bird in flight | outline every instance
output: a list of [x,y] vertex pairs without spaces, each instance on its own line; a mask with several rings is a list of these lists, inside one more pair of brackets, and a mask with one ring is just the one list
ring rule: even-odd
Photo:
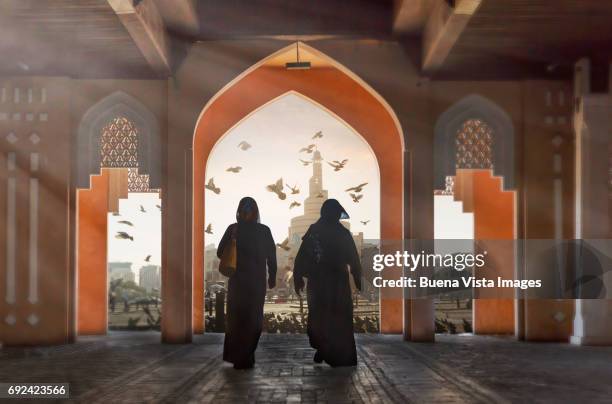
[[238,173],[241,171],[242,167],[238,166],[234,166],[236,167],[230,167],[226,169],[227,172]]
[[286,199],[286,195],[283,191],[284,186],[283,184],[283,180],[284,179],[280,178],[273,184],[271,184],[266,187],[269,192],[271,192],[276,193],[279,199],[284,200]]
[[313,135],[312,139],[322,138],[323,136],[322,131],[317,131],[319,132],[316,132],[314,136]]
[[122,239],[126,240],[128,239],[132,241],[135,239],[127,233],[122,231],[119,231],[115,236],[116,239]]
[[296,185],[292,187],[293,186],[287,185],[287,187],[291,190],[291,194],[299,194],[300,191],[296,183]]
[[341,161],[336,160],[332,162],[328,162],[329,165],[334,168],[334,171],[339,171],[343,168],[344,168],[346,164],[348,161],[348,159],[345,159]]
[[145,262],[150,262],[151,256],[152,255],[147,255],[145,259]]
[[295,201],[290,204],[289,209],[292,209],[293,207],[297,207],[301,206],[301,203],[300,203],[296,201]]
[[355,193],[359,193],[362,192],[363,188],[369,183],[366,182],[350,188],[346,189],[345,192],[347,192],[354,191]]
[[205,189],[206,189],[210,190],[216,194],[220,194],[221,190],[220,188],[216,186],[214,182],[214,178],[211,177],[207,184],[205,185]]
[[276,245],[282,249],[286,251],[289,251],[290,249],[289,244],[288,246],[289,241],[287,237],[282,243],[277,243]]
[[351,199],[352,197],[353,202],[358,203],[359,203],[360,199],[362,199],[363,195],[364,194],[359,194],[359,195],[352,193],[350,193]]
[[156,203],[156,207],[161,211],[162,209],[161,205],[157,204]]
[[368,220],[364,221],[360,221],[365,227],[370,221],[371,220]]
[[306,147],[301,148],[299,151],[300,152],[313,153],[314,149],[316,146],[315,144],[311,144]]
[[124,224],[128,226],[133,226],[133,223],[129,221],[125,220],[122,220],[117,223],[122,224]]
[[205,230],[205,233],[209,234],[213,234],[212,228],[212,224],[208,224]]
[[241,150],[245,151],[251,148],[252,147],[249,143],[245,141],[241,141],[238,145],[238,146]]
[[300,163],[301,161],[303,165],[306,166],[310,165],[312,163],[311,161],[307,161],[305,160],[299,159]]
[[144,205],[140,205],[140,212],[145,213],[146,213],[146,211],[143,206]]

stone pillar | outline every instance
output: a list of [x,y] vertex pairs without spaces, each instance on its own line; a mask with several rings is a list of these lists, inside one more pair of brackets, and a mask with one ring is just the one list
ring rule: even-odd
[[6,345],[45,345],[73,342],[75,335],[74,301],[75,297],[74,274],[71,270],[70,255],[70,180],[71,157],[70,106],[70,80],[64,78],[20,77],[0,79],[0,260],[0,342]]
[[[162,169],[162,270],[162,341],[166,343],[188,343],[192,342],[193,324],[192,314],[193,304],[192,240],[192,179],[193,165],[191,148],[185,146],[181,140],[192,138],[193,128],[187,128],[183,122],[169,120],[168,137],[162,139],[163,160]],[[168,117],[181,116],[180,106],[170,103]]]
[[521,149],[522,186],[519,195],[519,221],[519,266],[517,275],[518,279],[541,279],[544,288],[522,291],[518,290],[517,313],[517,338],[531,341],[568,341],[571,334],[574,305],[573,300],[565,299],[567,290],[567,240],[573,238],[573,192],[574,148],[571,122],[573,106],[571,89],[569,83],[549,81],[525,81],[523,85],[523,140]]
[[[576,239],[581,239],[583,252],[586,248],[596,255],[598,263],[604,270],[610,267],[610,240],[612,233],[610,192],[612,191],[610,181],[612,133],[612,94],[590,94],[588,87],[588,61],[582,60],[577,63],[575,84],[576,96],[574,123],[576,135]],[[603,273],[599,278],[608,294],[598,299],[577,299],[573,333],[571,343],[583,345],[612,345],[612,278],[609,273]],[[578,264],[577,271],[584,273],[597,269]]]

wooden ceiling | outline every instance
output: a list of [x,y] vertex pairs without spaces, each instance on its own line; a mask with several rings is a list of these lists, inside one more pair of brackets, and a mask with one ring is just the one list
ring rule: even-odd
[[[574,60],[585,55],[600,60],[609,60],[612,47],[612,0],[469,0],[482,2],[460,33],[440,65],[434,72],[427,72],[434,78],[501,79],[569,76]],[[464,0],[193,0],[132,0],[134,4],[155,1],[162,16],[171,45],[222,38],[237,38],[267,36],[313,36],[372,37],[403,41],[411,50],[408,55],[414,55],[414,44],[418,42],[430,11],[437,1],[452,5]],[[0,9],[0,75],[65,75],[76,77],[109,78],[113,77],[140,78],[159,77],[143,54],[143,48],[134,40],[109,3],[117,0],[1,0]]]
[[107,0],[3,0],[0,5],[0,74],[8,75],[12,74],[29,75],[43,74],[50,75],[67,75],[75,77],[151,77],[153,72],[110,6]]
[[447,57],[443,66],[435,76],[492,78],[501,76],[510,78],[519,77],[545,77],[571,74],[574,62],[578,59],[585,56],[600,60],[612,60],[612,1],[608,0],[485,0],[471,19]]

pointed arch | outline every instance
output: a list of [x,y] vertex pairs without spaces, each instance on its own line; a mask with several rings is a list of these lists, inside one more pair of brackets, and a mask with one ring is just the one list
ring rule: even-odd
[[458,132],[466,121],[474,119],[482,120],[492,129],[493,145],[493,169],[495,176],[503,176],[505,189],[514,189],[514,147],[515,139],[513,123],[508,114],[496,104],[482,96],[474,94],[465,97],[446,110],[438,119],[435,126],[434,161],[434,189],[445,189],[445,177],[455,175],[456,165],[456,147],[455,138]]
[[149,174],[151,188],[161,188],[161,152],[159,124],[154,114],[141,102],[127,93],[120,91],[116,91],[98,102],[87,110],[80,122],[77,134],[77,188],[90,188],[90,175],[100,174],[100,151],[99,147],[104,126],[117,117],[127,118],[138,130],[138,162],[139,174]]
[[[313,63],[310,70],[286,70],[283,61],[284,55],[296,48],[294,43],[265,58],[238,76],[226,85],[206,103],[195,125],[193,142],[193,223],[192,231],[193,249],[193,327],[195,332],[203,332],[203,311],[204,215],[205,207],[204,200],[205,166],[212,149],[219,139],[240,121],[263,105],[290,91],[301,94],[332,113],[359,133],[371,148],[379,164],[381,183],[381,239],[400,240],[404,238],[404,210],[403,206],[404,188],[404,136],[398,118],[385,100],[374,90],[346,67],[306,44],[300,43],[300,52],[308,53]],[[402,296],[394,296],[381,302],[381,331],[401,333],[403,320]]]

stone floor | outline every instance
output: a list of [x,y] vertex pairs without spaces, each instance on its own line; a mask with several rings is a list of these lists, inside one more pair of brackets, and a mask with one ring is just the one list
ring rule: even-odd
[[256,369],[237,371],[221,361],[222,335],[210,334],[196,337],[193,345],[161,345],[157,333],[114,333],[107,337],[81,338],[77,344],[56,347],[0,350],[0,382],[69,382],[72,401],[91,403],[165,402],[169,403],[204,402],[313,402],[342,403],[397,402],[446,403],[463,402],[612,403],[612,347],[578,347],[565,344],[520,343],[508,338],[473,336],[438,336],[435,344],[404,343],[399,336],[357,335],[359,365],[355,368],[334,369],[312,363],[313,354],[304,335],[263,335],[258,352]]

